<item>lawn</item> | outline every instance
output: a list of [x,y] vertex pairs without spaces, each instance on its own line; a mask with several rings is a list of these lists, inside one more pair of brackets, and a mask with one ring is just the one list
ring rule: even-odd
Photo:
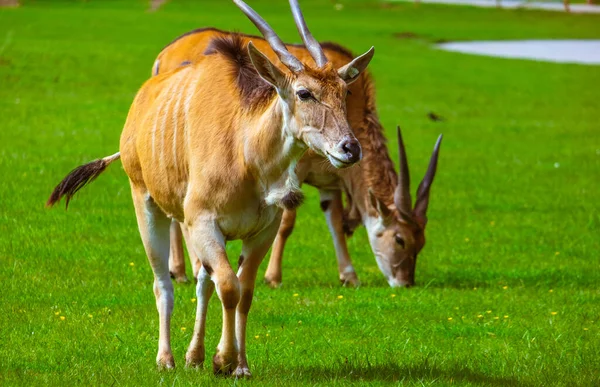
[[[377,52],[370,68],[378,87],[378,110],[392,145],[396,124],[402,125],[415,188],[425,170],[436,135],[445,135],[429,210],[428,243],[419,258],[414,289],[390,289],[377,268],[362,227],[348,242],[362,286],[356,289],[339,287],[333,248],[314,188],[306,187],[307,202],[299,211],[297,226],[286,251],[283,286],[275,291],[258,281],[248,327],[248,356],[254,377],[242,384],[288,385],[404,382],[408,385],[508,386],[593,385],[600,384],[600,94],[600,68],[472,56],[436,50],[431,43],[444,40],[600,38],[600,16],[372,2],[343,0],[343,10],[336,10],[331,1],[301,1],[309,25],[318,39],[337,41],[360,53],[375,44]],[[43,206],[54,185],[74,166],[117,151],[120,132],[135,91],[149,76],[153,60],[164,45],[188,30],[207,25],[256,33],[252,25],[230,1],[172,1],[155,13],[146,12],[146,2],[91,1],[87,2],[31,1],[16,9],[0,9],[0,308],[0,385],[147,385],[234,384],[235,380],[214,377],[209,367],[196,371],[184,368],[184,354],[192,334],[195,303],[194,286],[177,284],[172,335],[177,370],[163,373],[155,368],[158,322],[152,290],[152,274],[139,239],[127,178],[118,162],[73,200],[67,213],[63,208],[48,209]],[[249,0],[286,41],[299,41],[286,1]],[[220,303],[213,297],[208,315],[207,354],[211,357],[220,335]],[[227,247],[233,260],[241,247],[234,242]],[[446,118],[441,123],[428,120],[429,111]]]

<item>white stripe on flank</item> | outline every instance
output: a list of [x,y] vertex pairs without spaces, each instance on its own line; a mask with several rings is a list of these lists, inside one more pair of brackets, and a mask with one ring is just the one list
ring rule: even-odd
[[156,134],[158,121],[160,112],[160,108],[157,108],[156,111],[154,119],[154,123],[152,131],[152,142],[151,146],[152,150],[152,161],[154,164],[156,150],[155,141]]
[[164,158],[165,140],[165,136],[167,121],[169,117],[170,109],[174,101],[172,92],[175,87],[176,83],[172,81],[169,86],[166,95],[167,100],[163,107],[165,108],[163,112],[161,128],[161,142],[159,166],[163,169],[165,168]]
[[[185,123],[184,124],[183,137],[184,141],[188,141],[188,130],[187,130],[189,119],[188,121],[188,116],[191,106],[191,101],[193,96],[196,89],[196,86],[198,82],[200,77],[198,73],[191,73],[190,76],[191,80],[188,88],[186,98],[184,104],[184,119]],[[198,70],[196,67],[196,71]]]
[[187,86],[189,82],[189,77],[181,77],[179,84],[182,87],[178,87],[176,92],[177,96],[177,100],[174,107],[173,112],[173,145],[172,149],[173,155],[173,163],[177,176],[179,171],[178,164],[177,154],[176,150],[177,146],[177,135],[179,127],[179,112],[182,98]]

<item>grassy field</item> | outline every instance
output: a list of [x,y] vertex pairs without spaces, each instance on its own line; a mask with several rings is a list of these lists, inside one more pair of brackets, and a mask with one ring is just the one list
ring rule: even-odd
[[[471,56],[435,50],[430,43],[441,40],[564,38],[600,38],[600,16],[404,4],[391,6],[379,2],[345,1],[340,12],[328,1],[301,1],[315,37],[340,42],[359,52],[375,44],[378,50],[370,67],[377,83],[379,113],[393,144],[395,125],[401,123],[411,164],[414,188],[424,172],[433,141],[441,131],[445,136],[437,178],[432,194],[427,244],[418,262],[416,287],[406,291],[390,289],[377,269],[363,228],[349,241],[362,288],[339,288],[333,248],[313,188],[305,188],[309,200],[299,211],[298,225],[286,252],[283,287],[274,291],[258,282],[249,324],[248,358],[255,377],[249,383],[214,377],[210,369],[188,370],[184,366],[184,354],[192,334],[195,303],[193,286],[177,285],[173,322],[173,346],[178,369],[159,373],[154,365],[159,325],[152,290],[152,275],[139,239],[126,176],[118,163],[73,201],[68,212],[43,206],[54,185],[75,165],[116,152],[121,128],[137,88],[149,75],[153,60],[162,47],[183,32],[207,25],[256,33],[248,20],[228,1],[171,1],[156,13],[148,13],[143,1],[27,2],[19,9],[0,9],[0,308],[0,385],[137,385],[242,384],[287,385],[403,382],[408,385],[589,386],[600,384],[600,144],[599,109],[600,67],[542,63]],[[299,41],[285,0],[251,2],[287,41]],[[209,310],[208,355],[212,355],[220,333],[220,305],[214,296]],[[428,120],[428,111],[447,118],[443,123]],[[228,246],[232,257],[237,257],[239,243]]]

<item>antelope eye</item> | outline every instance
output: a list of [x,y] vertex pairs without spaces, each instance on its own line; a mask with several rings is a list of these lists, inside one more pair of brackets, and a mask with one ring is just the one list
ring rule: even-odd
[[307,90],[306,89],[302,89],[297,91],[297,96],[303,101],[307,101],[311,99],[314,99],[313,95]]
[[396,243],[402,247],[403,249],[405,246],[405,242],[403,238],[399,235],[397,234],[395,237]]

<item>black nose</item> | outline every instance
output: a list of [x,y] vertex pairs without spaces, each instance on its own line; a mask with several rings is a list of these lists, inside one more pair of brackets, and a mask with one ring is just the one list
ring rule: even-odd
[[339,146],[345,155],[347,162],[352,163],[358,162],[361,158],[361,149],[360,144],[356,138],[347,136],[340,142]]

